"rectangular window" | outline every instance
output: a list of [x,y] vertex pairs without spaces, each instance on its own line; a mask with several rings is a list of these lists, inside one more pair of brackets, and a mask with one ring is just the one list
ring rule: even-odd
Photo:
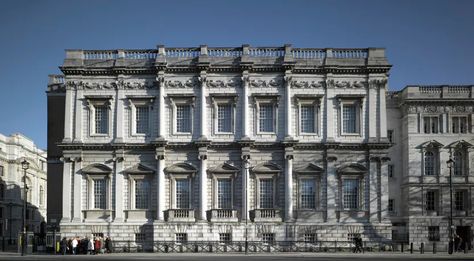
[[316,201],[315,199],[316,195],[316,191],[315,180],[313,179],[301,179],[300,182],[300,208],[303,209],[315,209],[316,207]]
[[96,106],[95,109],[95,133],[98,134],[107,134],[108,132],[108,107],[106,106]]
[[259,114],[259,131],[262,132],[274,132],[274,108],[272,104],[260,104],[259,109],[260,109]]
[[392,130],[387,130],[387,137],[390,143],[393,143],[393,135],[394,131]]
[[389,212],[393,212],[394,210],[394,199],[389,199],[388,202],[388,210]]
[[232,207],[232,200],[231,195],[232,191],[231,186],[232,184],[231,179],[218,179],[217,182],[217,198],[218,208],[221,209],[231,209]]
[[346,209],[358,209],[358,205],[359,181],[358,179],[345,179],[343,183],[343,208]]
[[353,134],[358,132],[357,129],[357,106],[354,104],[344,104],[343,107],[343,133],[349,134]]
[[189,187],[189,180],[187,179],[177,179],[176,182],[176,208],[179,209],[188,209],[190,200],[189,198],[190,194]]
[[430,117],[425,117],[423,118],[424,124],[424,133],[430,134],[428,133],[433,133],[435,134],[439,132],[439,117],[435,116],[428,116]]
[[262,233],[262,240],[264,243],[271,244],[274,242],[274,233]]
[[4,167],[2,166],[0,166],[0,176],[4,176]]
[[436,191],[427,191],[426,194],[426,203],[425,201],[426,206],[425,207],[426,211],[435,211],[436,209]]
[[301,108],[301,132],[304,133],[315,133],[315,109],[313,105],[302,105]]
[[388,175],[389,177],[393,177],[394,173],[393,175],[394,171],[394,165],[389,165],[387,166],[388,168]]
[[231,233],[219,233],[219,239],[220,243],[230,243],[232,241],[231,238]]
[[187,238],[187,233],[177,233],[175,234],[176,240],[176,242],[181,243],[186,243],[188,239]]
[[231,104],[219,104],[217,107],[217,131],[223,133],[228,133],[232,132],[232,108]]
[[260,208],[272,208],[274,207],[273,200],[273,179],[261,179],[260,182],[260,186],[259,190],[260,194]]
[[176,131],[179,133],[190,133],[191,131],[191,106],[189,105],[177,105],[176,108]]
[[452,126],[452,133],[467,133],[467,126],[468,124],[467,117],[462,117],[456,116],[458,117],[453,117],[451,118]]
[[316,234],[314,233],[305,233],[303,239],[304,237],[304,242],[307,243],[315,243],[316,241]]
[[454,196],[454,206],[456,211],[464,211],[465,209],[465,191],[455,191]]
[[135,208],[138,209],[148,209],[149,205],[150,191],[150,186],[148,181],[146,180],[136,180],[135,183]]
[[98,180],[94,180],[94,208],[97,209],[106,209],[106,180],[104,179],[96,179]]
[[149,121],[149,110],[148,106],[137,106],[136,109],[136,133],[140,134],[144,134],[148,133]]
[[135,242],[140,243],[142,243],[146,241],[146,234],[144,233],[135,233]]
[[439,226],[429,226],[428,229],[428,240],[431,241],[440,241],[440,239]]

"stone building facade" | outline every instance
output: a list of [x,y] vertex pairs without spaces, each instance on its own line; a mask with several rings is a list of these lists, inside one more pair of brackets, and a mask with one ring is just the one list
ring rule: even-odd
[[[393,171],[391,157],[402,159],[402,144],[392,143],[387,135],[402,135],[400,103],[393,100],[404,92],[387,96],[389,64],[382,48],[341,49],[294,48],[290,45],[272,48],[257,48],[244,45],[236,48],[169,48],[162,46],[152,50],[120,50],[102,51],[68,50],[61,69],[64,75],[51,75],[48,87],[48,160],[50,180],[49,192],[63,197],[50,197],[48,216],[50,222],[60,221],[61,233],[68,236],[98,234],[110,235],[117,240],[192,241],[242,241],[246,238],[251,241],[346,241],[357,235],[370,242],[392,242],[392,213],[388,212],[389,200],[397,197],[403,185],[394,186],[388,175]],[[397,132],[388,132],[386,127],[397,128]]]
[[23,206],[24,190],[23,192],[24,178],[24,171],[20,163],[26,159],[29,164],[26,181],[27,187],[27,207],[26,220],[27,230],[37,233],[44,232],[45,228],[47,199],[47,178],[46,173],[47,169],[46,152],[40,149],[28,138],[20,134],[14,134],[10,136],[5,136],[0,134],[0,236],[11,243],[15,243],[19,232],[22,231]]

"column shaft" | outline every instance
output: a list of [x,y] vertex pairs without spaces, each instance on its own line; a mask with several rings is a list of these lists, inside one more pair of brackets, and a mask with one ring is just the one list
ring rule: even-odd
[[163,157],[159,157],[157,163],[157,172],[158,170],[157,177],[157,219],[160,221],[164,221],[165,201],[165,177],[164,173],[165,163],[165,158]]
[[326,177],[326,191],[327,213],[327,221],[330,222],[335,222],[337,217],[336,213],[338,184],[336,177],[335,162],[334,160],[328,160],[327,162]]
[[380,114],[379,112],[380,118],[380,138],[382,139],[386,139],[387,137],[387,122],[386,103],[386,90],[385,83],[379,90],[379,98],[380,110],[379,108]]
[[388,177],[388,166],[387,162],[382,161],[381,163],[380,184],[380,196],[381,194],[380,201],[381,199],[380,206],[381,206],[380,211],[381,215],[380,216],[381,221],[387,219],[388,215],[388,201],[389,193],[388,188],[389,184]]
[[[369,86],[368,109],[369,113],[365,115],[368,115],[368,137],[369,141],[375,141],[377,138],[377,131],[378,129],[376,125],[377,123],[376,116],[377,118],[377,91],[374,86]],[[381,107],[380,110],[381,111],[386,109]]]
[[248,80],[246,76],[243,77],[243,86],[242,105],[242,138],[251,136],[249,134],[249,111],[248,92]]
[[65,103],[65,111],[64,132],[64,142],[68,142],[72,141],[72,120],[73,110],[72,106],[73,102],[73,90],[69,89],[66,90]]
[[165,93],[164,80],[164,76],[160,79],[159,90],[158,102],[159,110],[159,116],[158,133],[158,137],[163,138],[164,138],[165,134],[165,128],[164,124],[165,120],[165,106],[164,101]]
[[83,129],[82,125],[83,105],[83,91],[82,89],[78,89],[76,90],[75,109],[75,120],[74,133],[75,136],[73,141],[81,143],[82,141],[82,137]]
[[249,184],[249,161],[244,159],[242,162],[242,170],[241,168],[242,176],[242,212],[241,219],[244,220],[249,220],[249,196],[248,198],[249,190],[248,192]]
[[285,81],[286,88],[285,105],[286,118],[285,127],[285,131],[286,137],[291,137],[293,136],[292,129],[292,124],[291,101],[291,90],[290,77],[285,77],[287,78]]
[[119,222],[123,221],[124,217],[124,197],[123,193],[124,183],[124,177],[122,173],[121,173],[123,169],[123,160],[120,160],[116,159],[115,164],[114,172],[115,182],[115,220],[113,221]]
[[124,90],[120,89],[117,90],[116,111],[116,121],[115,119],[116,133],[115,142],[119,143],[124,142],[124,108]]
[[207,211],[207,202],[208,204],[207,195],[207,173],[206,175],[207,167],[207,160],[206,156],[201,158],[200,179],[200,219],[203,220],[207,220],[207,215],[206,217]]
[[326,131],[326,141],[330,142],[335,140],[334,139],[335,134],[334,131],[334,120],[338,118],[334,116],[334,90],[332,86],[327,86],[326,90],[325,101],[326,115],[327,115],[325,119]]
[[285,221],[292,221],[293,219],[293,166],[293,161],[292,157],[287,157],[286,159],[285,172]]
[[200,108],[201,114],[200,112],[201,120],[200,118],[201,134],[201,139],[207,139],[207,126],[208,124],[207,119],[206,100],[206,90],[207,86],[205,78],[205,73],[201,73],[201,83],[200,102]]
[[375,222],[378,221],[379,212],[378,205],[378,185],[379,187],[378,180],[378,166],[379,162],[375,160],[371,160],[370,163],[369,171],[370,189],[369,195],[370,195],[369,199],[370,219],[371,222]]

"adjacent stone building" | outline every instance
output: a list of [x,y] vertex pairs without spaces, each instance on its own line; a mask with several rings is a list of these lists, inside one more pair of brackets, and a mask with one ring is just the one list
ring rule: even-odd
[[[404,95],[412,89],[387,94],[387,79],[390,66],[382,48],[352,49],[329,49],[281,47],[259,48],[244,45],[236,48],[167,48],[163,46],[150,50],[116,50],[104,51],[68,50],[61,69],[64,75],[51,75],[48,87],[48,145],[49,193],[63,196],[49,197],[48,219],[50,223],[60,222],[61,231],[65,236],[100,234],[112,236],[115,240],[160,241],[303,241],[348,241],[358,234],[367,242],[388,243],[392,238],[392,221],[398,219],[396,232],[412,231],[411,207],[399,196],[419,195],[408,187],[413,184],[404,179],[419,173],[408,162],[421,162],[405,144],[413,120],[406,120],[405,109],[413,95]],[[401,160],[406,168],[397,169],[392,166]],[[395,186],[390,175],[398,175]],[[464,103],[473,103],[471,96]]]
[[40,149],[28,138],[20,134],[14,134],[10,136],[5,136],[0,133],[0,236],[4,238],[6,242],[15,243],[19,233],[22,229],[24,186],[24,171],[22,167],[21,162],[25,160],[29,163],[26,180],[27,189],[27,205],[26,220],[27,230],[36,233],[45,232],[46,210],[47,196],[46,192],[47,186],[47,179],[46,172],[47,168],[46,159],[46,152]]

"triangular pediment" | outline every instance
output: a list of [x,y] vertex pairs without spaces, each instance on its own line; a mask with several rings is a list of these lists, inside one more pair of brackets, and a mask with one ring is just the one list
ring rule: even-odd
[[276,164],[271,162],[264,162],[266,163],[261,163],[252,168],[252,171],[255,173],[277,173],[281,172],[281,168]]
[[195,167],[190,164],[186,163],[176,163],[166,168],[165,171],[166,173],[175,174],[189,174],[197,172],[197,170]]
[[296,169],[295,170],[296,173],[303,174],[315,174],[320,173],[324,171],[324,169],[317,165],[313,163],[309,163],[304,166],[304,167]]
[[153,174],[155,171],[151,168],[146,166],[139,163],[123,171],[126,173],[131,174]]
[[362,174],[367,172],[367,168],[364,166],[358,163],[350,163],[352,164],[345,165],[338,168],[337,172],[340,174]]
[[447,147],[452,148],[459,148],[464,149],[469,148],[473,146],[472,144],[464,140],[459,140],[461,141],[457,141],[448,145]]
[[222,163],[224,164],[221,164],[209,169],[209,172],[214,173],[234,173],[240,171],[240,169],[232,165],[227,163]]
[[422,148],[440,148],[444,146],[444,145],[439,142],[435,140],[431,140],[427,142],[426,142],[421,145]]
[[92,164],[87,166],[82,169],[82,172],[88,174],[108,174],[112,172],[112,169],[109,167],[103,164],[95,163],[97,164]]

